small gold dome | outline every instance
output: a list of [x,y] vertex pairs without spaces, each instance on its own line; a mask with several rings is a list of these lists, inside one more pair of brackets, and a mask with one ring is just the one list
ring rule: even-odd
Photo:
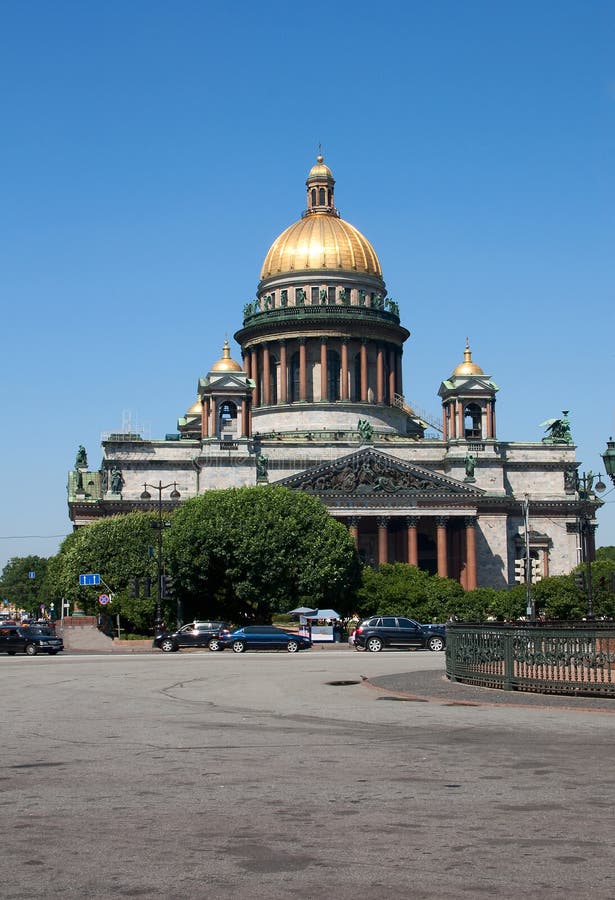
[[265,258],[260,276],[261,280],[281,273],[328,269],[362,273],[382,277],[381,265],[374,249],[368,240],[353,226],[335,215],[323,212],[317,212],[303,218],[286,229],[272,244]]
[[228,341],[225,338],[222,357],[217,362],[213,364],[210,371],[217,372],[229,372],[233,371],[238,372],[242,371],[242,366],[230,357],[230,349]]
[[326,179],[333,179],[332,173],[329,167],[325,164],[324,164],[322,155],[317,156],[317,164],[312,167],[308,176],[308,181]]
[[464,360],[453,371],[453,376],[462,375],[484,375],[483,370],[477,364],[472,361],[472,357],[468,339],[466,339],[466,347],[464,353]]
[[200,399],[197,399],[193,404],[186,412],[185,416],[186,418],[194,416],[200,416],[202,413],[202,403]]

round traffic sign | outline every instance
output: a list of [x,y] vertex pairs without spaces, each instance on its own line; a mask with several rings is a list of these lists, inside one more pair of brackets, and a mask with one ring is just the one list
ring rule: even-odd
[[110,603],[110,598],[107,594],[103,594],[99,596],[99,603],[104,606],[105,605],[109,603]]

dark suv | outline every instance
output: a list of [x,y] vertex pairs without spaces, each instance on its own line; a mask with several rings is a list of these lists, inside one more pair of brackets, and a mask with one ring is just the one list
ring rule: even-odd
[[386,647],[404,648],[411,647],[423,647],[433,651],[440,651],[445,649],[445,624],[423,625],[409,618],[396,616],[375,616],[361,622],[354,634],[354,645],[356,649],[362,648],[376,653]]
[[226,623],[218,621],[195,621],[181,627],[178,631],[171,633],[165,632],[155,637],[153,644],[165,652],[174,652],[181,648],[200,647],[207,647],[213,651],[222,649],[219,638],[230,633],[230,629]]
[[5,652],[12,656],[18,652],[33,656],[39,653],[56,654],[64,649],[62,638],[56,636],[55,631],[51,628],[36,626],[22,626],[1,624],[0,629],[0,652]]

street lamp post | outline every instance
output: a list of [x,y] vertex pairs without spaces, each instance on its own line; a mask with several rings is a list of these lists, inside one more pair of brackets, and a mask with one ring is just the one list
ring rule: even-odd
[[163,546],[162,535],[163,528],[162,509],[162,492],[172,487],[173,489],[170,494],[170,497],[173,501],[179,499],[181,495],[177,490],[177,483],[175,482],[163,485],[160,480],[158,485],[144,484],[144,490],[140,496],[142,500],[151,500],[152,498],[148,490],[150,488],[158,492],[158,518],[156,523],[156,527],[158,532],[157,551],[157,592],[156,607],[154,627],[155,634],[160,631],[162,622],[162,610],[161,603],[164,585],[164,581],[162,551]]
[[615,442],[611,436],[607,444],[607,450],[601,455],[604,462],[606,474],[609,476],[615,486]]
[[[593,515],[593,507],[584,504],[583,511],[579,519],[581,539],[581,553],[586,566],[587,620],[593,620],[594,616],[591,562],[594,555],[593,538],[593,526],[591,522]],[[577,476],[577,490],[579,498],[584,501],[596,501],[594,491],[603,492],[606,488],[599,475],[596,483],[594,485],[595,477],[591,471]]]

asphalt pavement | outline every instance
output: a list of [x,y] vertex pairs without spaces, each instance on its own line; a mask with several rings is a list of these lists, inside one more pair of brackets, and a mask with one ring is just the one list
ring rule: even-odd
[[0,868],[3,898],[253,898],[330,898],[352,900],[411,897],[420,900],[491,897],[557,900],[587,895],[602,900],[615,897],[615,778],[612,767],[615,720],[611,708],[592,708],[584,698],[535,698],[452,685],[444,680],[444,656],[426,651],[357,652],[344,645],[296,653],[86,653],[68,652],[52,658],[0,657],[3,710],[0,768],[3,829]]

